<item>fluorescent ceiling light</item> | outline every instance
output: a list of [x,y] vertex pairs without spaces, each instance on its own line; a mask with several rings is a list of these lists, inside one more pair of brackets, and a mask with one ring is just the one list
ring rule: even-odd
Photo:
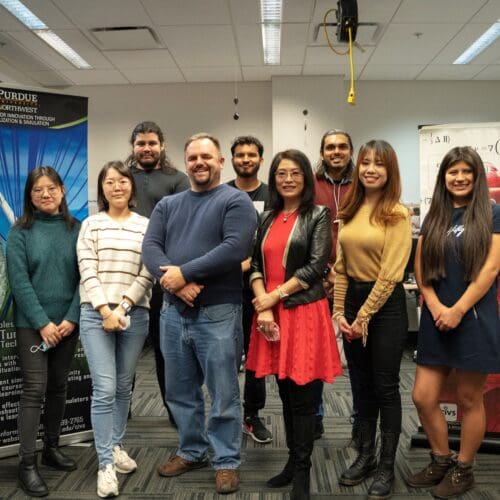
[[467,64],[481,53],[499,37],[500,37],[500,19],[499,19],[465,51],[452,63],[455,64]]
[[56,34],[50,30],[34,30],[34,33],[75,66],[80,69],[91,69],[92,67],[77,53]]
[[61,55],[76,67],[80,69],[91,69],[90,65],[57,35],[44,23],[24,5],[18,0],[0,0],[0,4],[4,7],[35,34],[43,40]]
[[280,65],[280,59],[281,26],[282,14],[282,0],[260,0],[261,10],[262,38],[264,53],[264,64],[269,65]]

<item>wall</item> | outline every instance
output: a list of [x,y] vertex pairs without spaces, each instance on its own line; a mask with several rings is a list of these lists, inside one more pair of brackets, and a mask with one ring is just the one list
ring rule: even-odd
[[180,170],[184,170],[183,149],[186,139],[193,134],[202,131],[214,134],[220,141],[226,161],[226,165],[223,171],[223,180],[229,180],[235,176],[230,161],[230,144],[233,138],[242,134],[253,134],[260,138],[266,148],[270,160],[272,139],[271,130],[271,82],[257,82],[237,85],[239,101],[238,109],[241,119],[233,121],[235,88],[234,84],[219,83],[116,86],[86,86],[72,88],[71,93],[89,97],[89,196],[92,201],[96,198],[96,181],[99,170],[106,161],[126,158],[130,151],[129,139],[132,129],[138,122],[146,120],[157,121],[164,133],[169,157]]
[[[322,134],[330,128],[341,128],[351,133],[356,149],[364,142],[373,138],[385,139],[391,143],[398,154],[403,180],[403,200],[407,202],[419,202],[419,164],[418,125],[472,122],[487,122],[498,121],[500,114],[500,82],[410,81],[356,81],[356,106],[351,106],[346,103],[349,83],[335,77],[278,77],[273,80],[272,92],[273,112],[273,150],[278,151],[287,147],[297,147],[307,153],[313,162],[319,158],[319,145]],[[304,132],[304,109],[308,110],[308,128]]]
[[211,132],[220,139],[227,160],[222,180],[229,180],[234,176],[230,161],[229,145],[232,139],[239,134],[254,134],[263,141],[265,148],[265,162],[260,176],[265,179],[273,153],[289,147],[301,148],[315,164],[319,157],[319,144],[322,133],[331,128],[343,128],[352,134],[356,149],[364,142],[373,138],[387,139],[397,151],[402,172],[404,202],[415,202],[419,201],[418,125],[430,124],[498,121],[500,114],[500,82],[410,81],[356,81],[356,106],[346,104],[348,83],[337,77],[308,77],[275,77],[272,82],[239,83],[237,89],[241,119],[233,121],[235,85],[231,83],[217,83],[76,87],[70,92],[89,97],[89,187],[91,199],[95,199],[95,180],[100,167],[109,159],[124,159],[130,150],[128,140],[133,126],[140,121],[148,119],[157,121],[165,133],[169,155],[179,169],[183,169],[183,146],[187,136],[200,131]]

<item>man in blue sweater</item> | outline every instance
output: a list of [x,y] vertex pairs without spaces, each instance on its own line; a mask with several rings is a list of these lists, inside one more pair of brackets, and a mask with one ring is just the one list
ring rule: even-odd
[[[238,378],[238,370],[242,349],[241,305],[242,295],[241,261],[247,257],[256,225],[256,214],[250,199],[246,194],[219,182],[224,162],[217,139],[203,132],[189,138],[184,148],[186,168],[192,189],[162,199],[153,211],[143,245],[143,261],[147,268],[159,281],[165,292],[160,322],[160,343],[166,366],[166,400],[178,425],[180,443],[176,455],[159,466],[158,471],[161,476],[172,477],[207,465],[207,455],[209,444],[213,450],[212,464],[216,472],[216,489],[218,493],[229,493],[238,490],[241,440],[241,415]],[[211,401],[211,408],[208,423],[205,429],[203,382],[207,385]]]

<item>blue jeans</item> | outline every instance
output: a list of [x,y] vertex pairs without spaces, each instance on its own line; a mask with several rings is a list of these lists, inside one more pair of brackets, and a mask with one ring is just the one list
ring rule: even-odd
[[[201,461],[206,459],[209,443],[214,451],[212,463],[214,469],[237,469],[240,464],[241,435],[242,431],[238,369],[241,358],[243,339],[241,323],[241,304],[226,304],[202,306],[197,310],[191,310],[185,315],[180,315],[175,306],[164,301],[160,319],[160,343],[165,362],[166,400],[178,426],[179,438],[178,456],[190,461]],[[205,424],[204,398],[202,390],[203,382],[207,387],[212,401],[206,429]]]
[[112,450],[114,446],[120,445],[125,433],[132,388],[136,366],[148,333],[149,314],[147,309],[138,307],[133,308],[130,315],[132,325],[125,331],[107,333],[103,330],[101,315],[88,304],[82,304],[80,320],[80,337],[87,359],[92,380],[92,393],[91,418],[97,455],[100,467],[113,463]]

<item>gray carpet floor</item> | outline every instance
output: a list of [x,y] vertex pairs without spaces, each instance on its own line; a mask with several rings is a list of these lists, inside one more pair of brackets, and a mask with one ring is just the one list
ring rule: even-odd
[[[176,450],[177,434],[169,422],[158,393],[152,352],[146,348],[139,364],[132,408],[133,416],[129,423],[124,445],[129,453],[138,462],[139,468],[133,475],[120,475],[120,499],[135,499],[208,500],[219,497],[214,491],[214,474],[210,467],[194,471],[175,478],[162,478],[156,472],[156,466]],[[365,500],[368,485],[364,483],[354,487],[345,487],[338,484],[338,477],[355,456],[355,451],[349,446],[350,424],[350,394],[348,377],[344,376],[336,379],[333,385],[325,385],[324,399],[325,409],[325,435],[315,442],[311,483],[312,498],[316,500],[338,497],[347,500]],[[288,498],[289,488],[270,490],[264,485],[267,479],[281,470],[287,457],[280,403],[274,380],[268,377],[267,384],[268,396],[265,410],[261,414],[274,436],[272,443],[264,445],[255,443],[248,435],[243,437],[241,484],[240,492],[224,497],[230,500],[275,500]],[[410,447],[410,436],[417,430],[417,416],[411,401],[411,392],[415,367],[411,359],[411,350],[405,353],[402,366],[401,381],[404,414],[403,433],[397,456],[397,467],[393,499],[428,499],[433,498],[427,490],[407,488],[403,479],[409,472],[418,470],[427,464],[429,449]],[[78,463],[78,471],[62,473],[41,466],[40,470],[50,489],[50,498],[72,500],[96,498],[96,456],[91,442],[64,448]],[[500,455],[478,454],[475,473],[476,488],[460,498],[468,499],[500,500]],[[16,486],[17,458],[13,457],[0,460],[0,499],[18,499],[27,498]]]

